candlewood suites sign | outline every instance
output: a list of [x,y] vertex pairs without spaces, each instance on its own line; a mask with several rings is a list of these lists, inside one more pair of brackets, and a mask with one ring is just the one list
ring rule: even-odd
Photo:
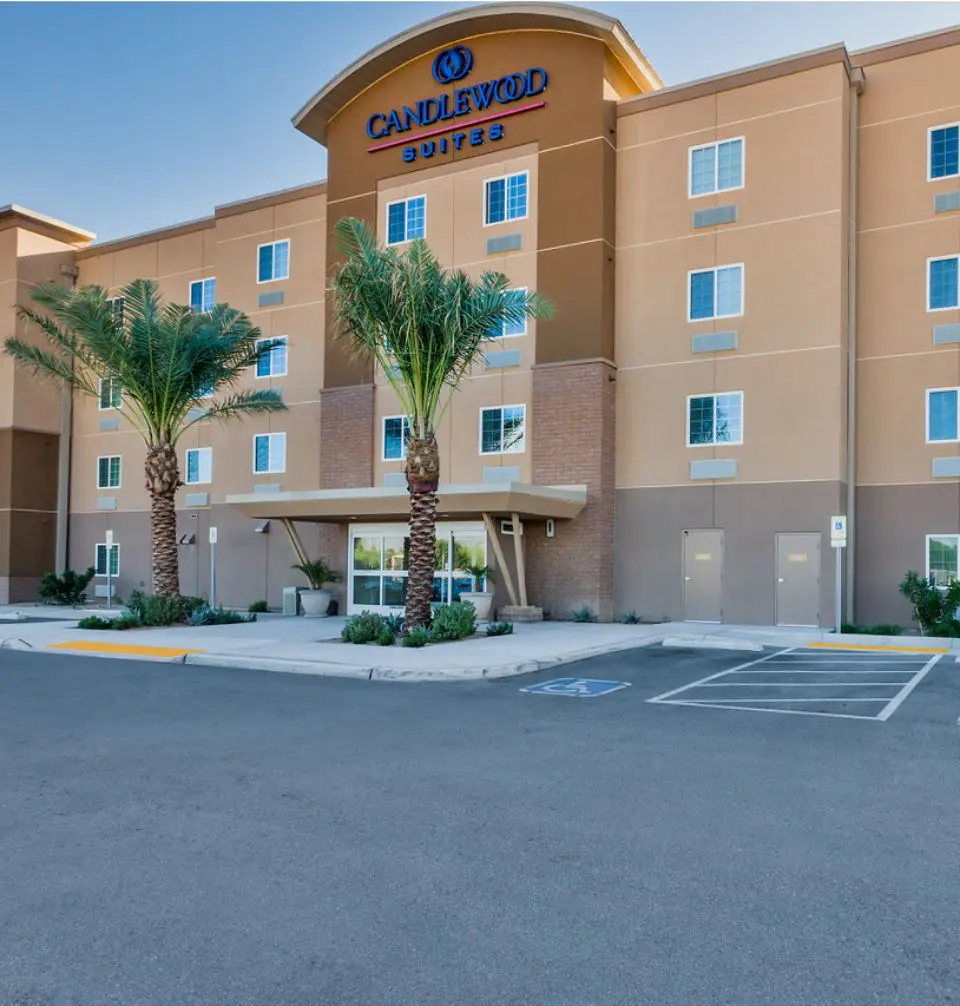
[[[543,67],[531,67],[499,78],[456,88],[453,92],[425,98],[386,112],[377,112],[369,117],[366,127],[367,135],[375,142],[367,151],[374,152],[401,147],[403,160],[409,162],[502,139],[504,135],[503,119],[546,106],[546,101],[537,99],[548,86],[548,73]],[[433,78],[440,84],[451,84],[467,78],[473,66],[473,52],[463,45],[440,51],[432,65]]]

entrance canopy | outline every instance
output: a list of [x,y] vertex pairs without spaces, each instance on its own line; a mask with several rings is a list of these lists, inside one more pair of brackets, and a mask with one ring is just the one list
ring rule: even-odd
[[[409,511],[408,494],[405,487],[382,486],[362,488],[258,493],[226,496],[225,501],[250,518],[330,523],[379,520],[390,521],[407,519]],[[482,514],[510,517],[515,514],[527,519],[568,519],[576,517],[586,505],[587,486],[536,486],[513,482],[496,484],[440,485],[438,516],[442,519],[476,519]]]

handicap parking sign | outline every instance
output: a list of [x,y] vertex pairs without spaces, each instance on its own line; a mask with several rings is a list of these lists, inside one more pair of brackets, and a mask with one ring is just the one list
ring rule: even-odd
[[540,694],[546,694],[582,698],[594,697],[606,694],[628,687],[629,683],[625,682],[569,677],[557,679],[520,689],[521,692]]

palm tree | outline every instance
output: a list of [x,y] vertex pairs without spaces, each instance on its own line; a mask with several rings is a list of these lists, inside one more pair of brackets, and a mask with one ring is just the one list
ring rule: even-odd
[[[273,343],[257,344],[260,332],[244,314],[221,303],[208,312],[196,313],[185,305],[163,304],[154,280],[135,280],[121,290],[122,312],[100,286],[83,286],[72,289],[42,283],[31,291],[37,308],[18,307],[18,316],[45,335],[50,349],[16,337],[5,340],[6,353],[36,373],[62,382],[84,395],[99,397],[106,381],[110,398],[146,442],[145,475],[151,506],[152,580],[154,592],[167,596],[180,594],[175,495],[181,481],[176,449],[180,436],[199,419],[227,420],[235,417],[275,412],[286,409],[277,390],[229,390]],[[197,418],[187,417],[195,406],[204,410]],[[214,401],[209,396],[219,391],[229,392]]]
[[486,340],[509,324],[519,324],[527,317],[550,317],[553,307],[536,293],[511,290],[508,278],[500,272],[487,272],[475,283],[460,270],[445,271],[423,240],[415,240],[406,252],[380,247],[372,229],[363,221],[344,217],[335,227],[346,260],[336,268],[332,281],[338,335],[348,339],[357,353],[378,365],[400,401],[409,425],[405,466],[410,504],[410,547],[404,630],[430,625],[435,563],[436,517],[440,462],[435,430],[462,379],[483,352]]

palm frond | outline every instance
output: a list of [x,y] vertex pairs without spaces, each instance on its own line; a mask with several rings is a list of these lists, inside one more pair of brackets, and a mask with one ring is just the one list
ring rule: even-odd
[[259,389],[257,390],[243,390],[235,393],[214,403],[204,410],[203,414],[184,424],[183,429],[187,429],[196,422],[206,420],[225,421],[232,418],[267,414],[283,411],[287,408],[283,402],[279,391],[271,389]]

